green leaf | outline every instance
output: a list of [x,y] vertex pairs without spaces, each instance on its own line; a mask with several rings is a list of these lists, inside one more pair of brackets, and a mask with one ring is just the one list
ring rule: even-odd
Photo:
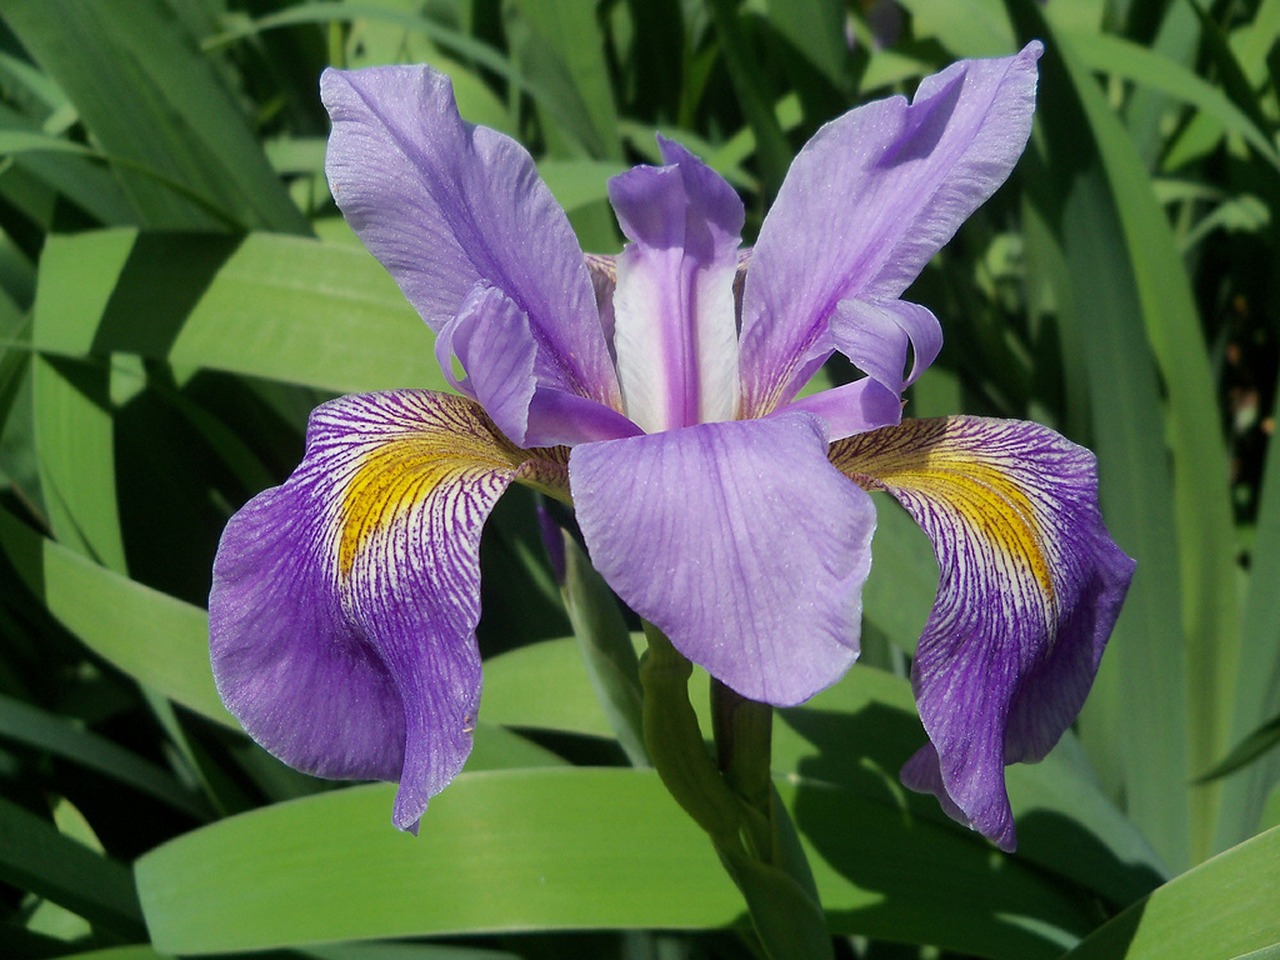
[[1239,845],[1171,881],[1105,925],[1066,956],[1072,960],[1226,960],[1254,951],[1274,949],[1280,942],[1280,899],[1275,894],[1280,887],[1280,827]]
[[1069,41],[1085,66],[1164,93],[1177,100],[1197,108],[1201,113],[1213,118],[1225,130],[1241,136],[1276,170],[1280,170],[1280,155],[1264,130],[1221,91],[1178,63],[1119,37],[1101,33],[1070,35]]
[[[1062,243],[1067,271],[1054,293],[1078,326],[1075,335],[1085,361],[1100,461],[1102,503],[1120,543],[1135,554],[1140,565],[1117,635],[1117,655],[1104,670],[1118,671],[1127,704],[1151,726],[1128,725],[1125,744],[1126,788],[1134,815],[1174,867],[1205,856],[1211,850],[1219,789],[1203,787],[1192,794],[1189,821],[1178,802],[1192,769],[1203,769],[1224,752],[1240,639],[1235,599],[1237,574],[1226,455],[1218,419],[1215,389],[1187,274],[1170,229],[1131,141],[1065,38],[1056,34],[1033,2],[1009,0],[1024,34],[1045,37],[1048,50],[1041,64],[1041,88],[1054,91],[1040,100],[1040,126],[1048,154],[1048,180],[1033,184],[1046,219]],[[1173,456],[1173,504],[1169,504],[1159,387],[1145,358],[1154,351],[1168,399],[1168,444]],[[1170,618],[1175,579],[1180,586],[1186,663],[1175,640],[1182,631]]]
[[107,153],[132,160],[178,182],[222,212],[221,221],[174,190],[143,177],[119,171],[120,180],[144,220],[151,226],[264,228],[304,233],[310,230],[271,169],[230,92],[221,83],[169,5],[160,0],[135,0],[126,18],[91,0],[15,0],[5,4],[2,16],[27,49],[67,93],[89,131]]
[[[536,929],[717,928],[743,923],[743,905],[704,836],[673,802],[652,770],[566,769],[464,774],[431,803],[418,839],[395,831],[387,822],[394,790],[380,786],[343,790],[256,811],[187,834],[141,857],[136,866],[139,893],[153,942],[159,950],[177,953],[223,952],[338,940]],[[996,857],[965,836],[915,820],[892,805],[869,802],[841,789],[803,783],[779,786],[805,839],[832,930],[931,943],[992,957],[1052,958],[1094,924],[1088,913],[1014,860]]]
[[[344,392],[410,387],[449,390],[434,358],[431,333],[380,265],[362,247],[268,234],[253,234],[235,239],[203,234],[140,233],[129,230],[110,230],[49,239],[42,260],[36,303],[35,347],[46,352],[79,357],[124,352],[194,368],[214,369]],[[147,324],[135,322],[145,312]]]
[[[1280,715],[1280,643],[1280,592],[1274,588],[1280,580],[1280,444],[1270,444],[1265,464],[1242,621],[1241,669],[1238,675],[1231,732],[1234,742],[1243,741],[1263,720]],[[1272,753],[1223,783],[1223,814],[1217,839],[1220,846],[1242,841],[1256,830],[1269,794],[1280,780],[1280,755]]]
[[838,0],[766,0],[766,7],[771,22],[799,53],[813,64],[834,89],[848,94],[852,92],[852,77],[849,46],[845,33],[846,5]]
[[771,196],[776,195],[791,161],[792,153],[772,107],[773,97],[758,66],[758,55],[751,47],[736,3],[732,0],[712,0],[710,4],[722,54],[740,104],[755,137],[756,159],[767,193]]
[[514,0],[507,7],[507,36],[522,73],[541,89],[551,92],[551,97],[538,102],[551,154],[620,159],[622,154],[612,90],[605,58],[605,46],[594,5],[572,0]]
[[0,879],[20,889],[51,900],[95,924],[132,939],[145,937],[138,901],[130,872],[126,867],[61,834],[51,823],[0,796]]
[[[0,696],[0,737],[32,747],[69,760],[149,795],[199,820],[207,819],[211,811],[178,783],[170,773],[113,742],[88,730],[78,728],[72,722],[10,697]],[[0,542],[5,540],[2,525],[9,521],[0,515]]]
[[[896,781],[899,768],[925,741],[908,681],[879,670],[855,667],[848,676],[803,706],[779,712],[773,739],[774,773],[840,786],[868,797],[908,804],[912,814],[960,834],[962,830],[945,817],[934,798],[907,794]],[[1147,893],[1168,875],[1142,834],[1098,790],[1088,766],[1072,758],[1071,736],[1042,763],[1007,767],[1006,774],[1019,830],[1019,858],[1038,865],[1122,906]],[[484,697],[479,715],[485,722],[603,737],[612,736],[572,639],[541,642],[486,660]],[[704,732],[710,730],[708,677],[698,670],[692,696]],[[542,691],[555,688],[556,697],[546,697]]]
[[591,204],[607,200],[607,180],[627,169],[623,164],[609,161],[581,160],[544,160],[538,164],[538,171],[559,204],[569,213]]
[[562,591],[567,612],[599,703],[613,733],[633,765],[642,766],[648,764],[642,717],[643,692],[641,688],[637,657],[628,629],[611,590],[589,561],[585,553],[569,533],[557,530],[556,534],[563,537],[565,570]]
[[0,507],[0,543],[30,590],[39,598],[54,617],[96,653],[138,681],[190,709],[226,726],[238,726],[222,705],[215,690],[209,664],[207,615],[204,611],[110,571],[66,547],[42,537],[19,522],[6,510]]
[[1224,777],[1249,764],[1280,744],[1280,715],[1252,732],[1241,742],[1222,760],[1200,776],[1196,782],[1203,782]]
[[[104,362],[88,363],[56,358],[36,357],[33,363],[33,393],[35,442],[41,486],[53,531],[59,540],[121,574],[127,571],[123,538],[117,506],[114,424],[109,386],[110,372]],[[32,337],[40,338],[41,326],[38,312]]]

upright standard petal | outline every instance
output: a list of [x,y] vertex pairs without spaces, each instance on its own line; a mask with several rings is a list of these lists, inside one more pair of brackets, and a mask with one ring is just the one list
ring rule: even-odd
[[700,423],[732,419],[737,405],[737,325],[733,289],[744,210],[740,199],[727,182],[677,143],[660,138],[665,167],[638,166],[610,180],[609,195],[629,243],[616,262],[616,290],[614,294],[614,346],[626,414],[648,433]]
[[1014,58],[963,61],[922,82],[911,105],[900,96],[859,107],[823,127],[797,156],[760,232],[746,280],[742,318],[741,353],[744,416],[763,416],[794,396],[834,347],[829,326],[840,300],[894,301],[966,218],[1005,180],[1025,146],[1031,127],[1040,43],[1032,43]]
[[577,516],[594,564],[627,605],[663,630],[680,652],[745,697],[781,706],[796,705],[840,678],[857,656],[862,587],[870,567],[870,541],[875,525],[874,508],[866,494],[839,474],[826,457],[826,437],[817,417],[794,412],[763,420],[712,423],[654,435],[574,447],[570,459],[570,483]]
[[227,524],[215,562],[210,604],[211,657],[219,694],[250,735],[290,766],[325,777],[399,780],[393,820],[401,828],[414,829],[429,800],[457,774],[468,755],[480,692],[480,661],[473,634],[479,615],[478,547],[481,529],[494,503],[514,478],[562,491],[567,476],[554,451],[536,457],[512,447],[473,401],[441,394],[407,391],[340,398],[316,408],[309,424],[306,457],[286,483],[256,496]]
[[320,91],[333,121],[326,166],[332,192],[349,223],[432,328],[439,331],[455,314],[480,281],[498,289],[523,311],[539,347],[538,381],[617,409],[620,403],[616,379],[595,307],[591,280],[568,219],[538,176],[529,154],[517,142],[492,130],[464,123],[458,115],[448,78],[426,66],[388,66],[352,72],[325,70]]
[[937,794],[947,811],[1007,849],[1013,849],[1015,833],[1002,773],[1006,763],[1039,760],[1055,744],[1083,704],[1130,581],[1135,564],[1109,538],[1098,509],[1094,455],[1043,426],[1025,422],[955,417],[913,421],[832,444],[833,464],[865,488],[886,490],[898,499],[931,538],[940,570],[939,594],[918,646],[912,676],[921,718],[931,742],[905,765],[902,776],[908,787]]

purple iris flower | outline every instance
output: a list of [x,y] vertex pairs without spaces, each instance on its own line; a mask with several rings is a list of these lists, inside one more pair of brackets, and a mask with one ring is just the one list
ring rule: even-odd
[[[902,421],[902,392],[938,355],[942,332],[930,310],[899,298],[930,258],[1007,177],[1030,135],[1039,43],[1011,58],[960,62],[922,82],[912,103],[898,96],[855,109],[822,128],[798,155],[751,251],[739,249],[744,206],[725,180],[675,142],[660,141],[664,166],[637,166],[610,181],[609,195],[628,243],[619,256],[585,255],[526,151],[507,136],[460,120],[447,78],[426,66],[325,72],[321,93],[334,122],[326,167],[334,196],[349,222],[436,334],[437,357],[459,394],[404,390],[339,398],[312,413],[303,463],[283,485],[258,494],[228,524],[216,559],[210,605],[213,667],[222,698],[254,739],[289,764],[324,777],[398,780],[393,822],[410,830],[467,759],[480,696],[478,547],[492,505],[514,480],[572,504],[594,564],[626,604],[665,632],[678,650],[742,696],[777,706],[797,705],[840,678],[858,655],[861,590],[870,568],[875,512],[868,489],[894,495],[932,538],[941,573],[938,597],[918,646],[912,680],[929,742],[902,770],[908,786],[937,794],[947,811],[1008,849],[1015,839],[1002,768],[1045,755],[1081,708],[1134,568],[1110,539],[1099,516],[1093,455],[1038,424],[971,417]],[[837,350],[866,374],[855,382],[797,400],[810,375]]]

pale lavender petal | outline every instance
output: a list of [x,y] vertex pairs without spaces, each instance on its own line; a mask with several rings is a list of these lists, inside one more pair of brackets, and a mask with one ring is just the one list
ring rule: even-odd
[[1098,509],[1094,455],[1044,427],[1026,422],[957,417],[910,422],[833,443],[830,454],[837,467],[866,487],[887,490],[899,500],[931,538],[940,569],[939,595],[919,643],[912,676],[922,721],[931,742],[903,768],[905,785],[946,797],[943,807],[1008,850],[1016,839],[1002,772],[1007,763],[1040,759],[1055,744],[1083,704],[1130,581],[1135,564],[1109,538]]
[[[497,288],[480,281],[463,301],[456,316],[441,329],[435,344],[437,359],[455,387],[481,404],[490,418],[514,444],[525,446],[529,408],[537,384],[534,374],[537,347],[529,328],[528,318],[513,301]],[[455,356],[466,374],[460,381],[452,373],[452,360]]]
[[[941,326],[935,316],[926,307],[903,300],[880,301],[847,300],[840,303],[832,323],[832,333],[838,349],[869,376],[900,396],[936,358],[942,346]],[[906,370],[910,350],[911,370]]]
[[413,830],[429,800],[458,773],[469,752],[480,692],[480,661],[473,634],[479,615],[478,551],[481,528],[493,504],[514,478],[536,474],[541,486],[550,487],[564,468],[553,463],[535,464],[503,438],[474,402],[452,395],[405,391],[340,398],[316,409],[310,421],[305,459],[284,485],[262,492],[232,518],[224,533],[215,562],[210,603],[211,660],[220,696],[250,735],[285,763],[324,777],[398,780],[394,823]]
[[566,391],[547,387],[537,387],[528,411],[528,424],[525,436],[527,446],[571,446],[585,442],[605,440],[638,435],[643,431],[624,415],[606,406]]
[[662,629],[680,652],[745,697],[781,706],[796,705],[837,680],[857,656],[862,586],[868,573],[875,516],[869,497],[832,467],[826,456],[826,437],[817,418],[794,412],[762,420],[706,424],[665,433],[575,447],[570,457],[570,483],[577,516],[594,564],[627,605]]
[[902,405],[899,393],[889,389],[874,379],[868,377],[795,400],[770,417],[802,410],[820,417],[825,425],[827,436],[834,440],[896,424],[901,420]]
[[732,188],[717,174],[678,144],[660,138],[665,167],[638,166],[610,180],[609,196],[629,243],[616,261],[616,289],[614,295],[614,348],[624,405],[628,417],[649,432],[733,418],[737,404],[737,327],[733,289],[744,206]]
[[743,304],[741,346],[743,410],[749,417],[765,414],[795,395],[832,346],[828,328],[840,300],[890,301],[898,297],[957,228],[1005,180],[1022,151],[1030,132],[1040,44],[1036,41],[1012,58],[961,62],[922,82],[911,105],[899,97],[862,106],[823,127],[798,155],[762,227],[747,276]]
[[616,408],[620,402],[615,375],[595,307],[591,279],[567,218],[538,176],[529,154],[513,140],[494,131],[462,122],[447,77],[425,66],[388,66],[348,72],[329,69],[321,77],[321,94],[333,121],[326,166],[333,195],[353,229],[390,273],[427,322],[437,331],[455,316],[477,283],[483,281],[502,291],[525,314],[540,349],[538,380]]
[[[566,445],[633,435],[642,431],[615,409],[547,384],[547,379],[538,376],[539,360],[545,355],[530,334],[527,316],[498,289],[480,282],[463,304],[457,316],[443,327],[436,340],[436,356],[451,383],[466,395],[478,401],[503,433],[518,447]],[[458,379],[451,370],[454,356],[467,374]]]

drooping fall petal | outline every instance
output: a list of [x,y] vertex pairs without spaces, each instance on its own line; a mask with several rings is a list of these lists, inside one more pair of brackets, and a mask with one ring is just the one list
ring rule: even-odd
[[564,486],[565,470],[553,452],[537,458],[510,445],[476,404],[463,398],[414,390],[340,398],[316,408],[309,424],[305,459],[284,484],[260,493],[230,520],[219,546],[210,598],[211,656],[219,694],[252,737],[289,765],[325,777],[386,779],[400,782],[393,819],[401,828],[412,829],[433,796],[458,773],[469,752],[480,691],[480,662],[473,635],[479,614],[479,537],[489,510],[516,477],[550,489]]
[[670,432],[576,447],[570,457],[570,482],[577,515],[594,565],[626,603],[665,633],[680,652],[745,697],[777,705],[796,705],[840,678],[857,656],[862,587],[870,567],[870,541],[875,525],[874,508],[866,494],[839,474],[826,458],[826,436],[816,416],[794,412],[762,420],[704,424]]
[[1010,850],[1016,837],[1002,773],[1005,764],[1042,758],[1080,711],[1132,576],[1134,564],[1110,539],[1099,513],[1094,455],[1045,427],[1027,422],[954,417],[911,421],[832,444],[831,459],[839,469],[866,488],[887,490],[906,508],[931,538],[940,570],[939,594],[918,646],[912,676],[921,718],[931,742],[905,765],[902,776],[907,786],[937,794],[948,812]]

